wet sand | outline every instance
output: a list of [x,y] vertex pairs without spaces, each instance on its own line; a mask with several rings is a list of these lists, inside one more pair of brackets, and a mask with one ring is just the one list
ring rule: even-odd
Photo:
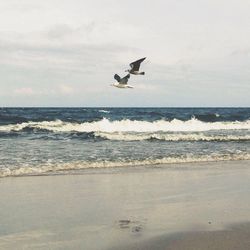
[[178,233],[171,235],[167,235],[150,239],[143,242],[137,242],[133,244],[128,244],[124,246],[117,246],[112,249],[129,250],[191,250],[195,250],[193,249],[202,250],[246,250],[250,249],[250,223],[242,224],[229,225],[226,230],[214,231],[188,232]]
[[250,221],[250,166],[249,161],[202,163],[129,168],[88,170],[69,175],[18,177],[0,178],[0,249],[135,249],[250,249],[250,226],[246,223]]

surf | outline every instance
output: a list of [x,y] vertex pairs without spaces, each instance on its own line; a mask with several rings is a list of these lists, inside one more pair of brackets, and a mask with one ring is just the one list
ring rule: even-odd
[[65,122],[61,120],[36,122],[32,121],[15,124],[1,125],[0,128],[0,132],[22,131],[27,128],[45,130],[55,132],[110,132],[108,133],[117,132],[156,132],[160,131],[165,132],[200,132],[216,130],[250,130],[250,120],[241,121],[205,122],[201,121],[195,118],[191,118],[190,120],[184,121],[178,119],[174,119],[170,121],[161,119],[162,120],[150,121],[143,121],[126,119],[120,120],[111,120],[104,118],[98,121],[78,123],[74,122]]
[[138,160],[125,160],[113,161],[109,160],[97,161],[77,161],[65,163],[57,163],[41,165],[33,166],[23,166],[15,168],[6,166],[4,169],[0,169],[0,177],[20,176],[37,175],[44,175],[51,174],[49,175],[58,174],[68,174],[73,171],[90,169],[111,168],[136,167],[137,166],[151,166],[162,165],[189,163],[209,162],[222,161],[250,160],[250,153],[241,153],[229,154],[225,154],[197,155],[189,154],[177,156],[171,156],[159,158],[149,158]]

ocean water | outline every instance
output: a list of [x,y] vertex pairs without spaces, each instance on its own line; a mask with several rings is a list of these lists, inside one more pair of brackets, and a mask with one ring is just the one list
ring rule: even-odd
[[145,165],[154,165],[171,163],[202,162],[230,160],[250,160],[250,108],[0,108],[0,177],[26,175],[65,173],[81,169],[92,168],[109,168]]

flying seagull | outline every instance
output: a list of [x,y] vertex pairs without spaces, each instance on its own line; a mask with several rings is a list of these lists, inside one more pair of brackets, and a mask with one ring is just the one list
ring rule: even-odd
[[129,72],[130,74],[139,75],[143,75],[146,73],[144,72],[139,72],[140,64],[147,58],[145,57],[143,58],[142,58],[138,60],[131,63],[130,64],[131,69],[126,70],[125,72]]
[[118,88],[133,88],[133,87],[127,84],[129,77],[130,79],[130,74],[128,74],[124,77],[122,79],[119,75],[115,74],[114,77],[114,79],[119,83],[116,83],[110,85]]

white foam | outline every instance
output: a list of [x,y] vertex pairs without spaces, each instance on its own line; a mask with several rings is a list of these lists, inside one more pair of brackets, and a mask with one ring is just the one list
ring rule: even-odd
[[126,161],[112,161],[90,162],[79,161],[67,163],[53,164],[45,165],[41,166],[31,167],[26,166],[14,169],[6,168],[0,170],[0,177],[16,176],[35,175],[41,175],[49,173],[68,173],[68,171],[96,168],[104,168],[123,167],[144,166],[151,165],[168,164],[181,163],[204,162],[226,161],[245,160],[250,160],[250,153],[236,153],[234,154],[214,154],[202,156],[195,156],[191,154],[178,157],[166,157],[159,159],[151,159]]
[[0,131],[2,132],[19,131],[20,131],[26,128],[33,128],[44,129],[53,131],[53,129],[58,129],[63,126],[64,123],[60,120],[55,120],[57,121],[52,121],[34,122],[26,122],[17,124],[13,124],[0,126]]
[[110,113],[110,111],[104,110],[99,110],[100,113]]
[[53,121],[33,122],[28,122],[17,124],[0,126],[0,131],[19,131],[25,128],[31,128],[44,129],[49,131],[60,132],[127,132],[156,132],[160,131],[167,132],[197,132],[215,130],[235,130],[250,129],[250,120],[239,122],[240,121],[230,122],[203,122],[194,118],[187,121],[183,121],[176,119],[171,120],[173,121],[159,120],[151,122],[147,121],[132,121],[127,119],[119,121],[111,121],[103,117],[103,119],[99,121],[80,123],[81,124],[76,123],[64,122],[60,120]]
[[189,134],[177,133],[172,134],[166,133],[139,133],[119,132],[115,132],[111,133],[105,132],[95,132],[95,136],[98,136],[109,140],[128,141],[139,141],[153,139],[165,141],[249,141],[250,139],[250,134],[248,135],[206,135],[202,133],[187,133]]

